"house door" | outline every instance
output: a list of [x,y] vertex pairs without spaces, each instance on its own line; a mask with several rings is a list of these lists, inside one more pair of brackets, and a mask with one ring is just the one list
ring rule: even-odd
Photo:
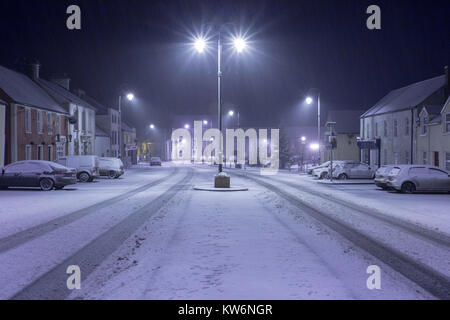
[[434,152],[434,166],[439,167],[439,152]]

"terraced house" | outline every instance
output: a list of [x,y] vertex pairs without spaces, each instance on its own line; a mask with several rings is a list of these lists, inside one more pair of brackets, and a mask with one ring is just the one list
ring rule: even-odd
[[4,139],[2,161],[5,165],[12,162],[29,159],[34,160],[54,160],[59,155],[65,155],[67,150],[68,119],[69,113],[39,86],[24,74],[0,66],[0,98],[3,102],[0,103],[3,107],[4,115]]
[[[362,115],[360,119],[360,155],[363,162],[376,166],[388,164],[424,164],[424,155],[419,142],[423,142],[424,128],[424,123],[420,115],[425,106],[438,106],[442,109],[449,96],[449,80],[448,67],[446,67],[444,75],[421,81],[399,89],[393,90]],[[432,164],[431,155],[427,153],[427,163]],[[446,135],[440,135],[438,139],[444,139]],[[439,165],[443,164],[443,158],[440,159]],[[438,157],[444,157],[442,151]],[[431,111],[436,112],[437,108]]]

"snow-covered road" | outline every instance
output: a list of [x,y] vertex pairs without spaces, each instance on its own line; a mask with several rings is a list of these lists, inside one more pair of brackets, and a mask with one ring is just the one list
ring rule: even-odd
[[[0,191],[0,224],[0,298],[113,299],[421,299],[440,298],[450,282],[450,252],[447,240],[449,226],[440,224],[438,232],[425,223],[421,214],[418,224],[385,211],[361,192],[339,188],[330,194],[331,186],[319,186],[314,182],[284,173],[272,178],[263,178],[250,171],[229,170],[232,175],[232,184],[248,186],[249,191],[224,193],[193,190],[193,186],[211,182],[215,169],[206,166],[184,167],[163,166],[159,168],[129,170],[122,180],[103,179],[93,184],[80,184],[70,191],[43,192],[23,190]],[[81,290],[68,291],[66,268],[70,265],[80,265],[82,282]],[[366,268],[371,265],[378,265],[382,271],[381,290],[368,290]],[[449,195],[439,195],[439,203],[448,203]],[[370,204],[366,215],[358,204]],[[438,289],[427,290],[434,280]],[[440,214],[440,221],[446,222],[448,218]]]

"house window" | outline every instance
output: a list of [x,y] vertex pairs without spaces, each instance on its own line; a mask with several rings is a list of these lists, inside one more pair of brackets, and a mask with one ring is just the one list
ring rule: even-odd
[[405,162],[406,164],[410,164],[409,153],[408,151],[405,151]]
[[428,161],[427,160],[427,152],[423,152],[423,164],[426,165]]
[[387,151],[388,150],[384,149],[383,157],[384,161],[383,159],[384,165],[387,165]]
[[394,152],[394,164],[398,164],[399,160],[398,162],[398,153],[396,152]]
[[42,111],[37,111],[37,127],[38,133],[42,133],[43,131],[43,120]]
[[383,126],[384,136],[386,137],[388,136],[387,127],[387,122],[385,121],[383,122]]
[[450,171],[450,152],[446,152],[446,170],[449,171]]
[[376,122],[375,125],[375,136],[378,137],[379,135],[378,126],[378,122]]
[[52,135],[53,133],[53,128],[52,115],[51,113],[47,113],[47,129],[48,135]]
[[85,131],[86,129],[86,121],[87,117],[86,112],[84,109],[82,112],[82,120],[81,118],[82,124],[82,131]]
[[32,146],[30,145],[26,145],[25,154],[25,159],[28,160],[32,160]]
[[366,138],[370,138],[370,124],[367,124],[366,127]]
[[57,147],[57,151],[56,149],[58,159],[60,157],[64,157],[65,155],[65,145],[63,144],[58,144]]
[[55,124],[56,134],[61,134],[61,127],[60,116],[58,115],[56,115],[56,119]]
[[53,161],[53,147],[54,146],[50,145],[48,147],[48,161]]
[[37,150],[37,160],[43,160],[43,147],[42,145],[38,145]]
[[397,137],[398,135],[398,121],[395,119],[394,118],[393,125],[394,125],[393,130],[394,128],[393,133],[394,137]]
[[447,113],[445,116],[445,131],[446,133],[450,133],[450,113]]
[[30,133],[32,132],[31,125],[31,110],[28,108],[26,108],[25,111],[25,125],[26,133]]
[[426,119],[425,117],[421,120],[422,126],[422,135],[426,135],[428,130],[428,128],[426,124]]
[[407,117],[405,120],[405,135],[408,136],[409,134],[410,129],[409,120]]

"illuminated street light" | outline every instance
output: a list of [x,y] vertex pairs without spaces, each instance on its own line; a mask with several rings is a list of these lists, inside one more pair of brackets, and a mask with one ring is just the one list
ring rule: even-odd
[[307,97],[305,101],[306,101],[307,104],[311,104],[313,101],[314,100],[310,97]]
[[239,53],[243,51],[247,45],[245,40],[244,39],[239,37],[240,38],[235,38],[233,41],[234,46],[237,52]]
[[154,124],[150,124],[150,129],[154,129],[155,128]]
[[208,124],[208,121],[207,120],[203,120],[203,124],[206,125]]
[[319,150],[319,144],[317,143],[311,143],[310,145],[310,149],[315,151],[318,150]]
[[195,40],[194,45],[195,49],[200,53],[202,53],[204,50],[206,46],[206,40],[200,37]]
[[302,142],[305,142],[306,141],[306,137],[304,136],[302,136],[301,139]]
[[129,101],[133,101],[134,99],[134,94],[132,93],[128,93],[126,96]]
[[228,113],[229,116],[233,116],[234,115],[234,111],[232,110],[231,109]]
[[191,128],[190,127],[190,125],[189,124],[185,124],[184,128],[187,129]]

